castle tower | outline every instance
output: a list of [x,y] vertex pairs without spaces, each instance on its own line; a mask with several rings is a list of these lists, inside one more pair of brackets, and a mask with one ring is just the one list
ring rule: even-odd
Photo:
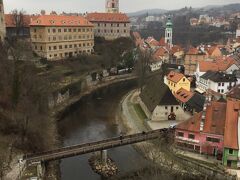
[[109,13],[119,13],[119,0],[106,0],[106,12]]
[[173,25],[170,18],[168,18],[168,20],[166,24],[165,35],[165,43],[169,45],[170,48],[172,48],[173,44],[172,35],[173,37]]
[[5,24],[4,11],[3,0],[0,0],[0,41],[3,41],[6,35],[6,29]]

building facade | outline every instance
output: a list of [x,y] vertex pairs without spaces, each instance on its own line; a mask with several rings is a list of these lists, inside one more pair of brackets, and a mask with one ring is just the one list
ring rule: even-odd
[[182,74],[177,72],[171,71],[165,79],[165,83],[169,88],[173,94],[175,93],[182,88],[188,91],[190,91],[190,86],[191,84],[189,80]]
[[3,0],[0,0],[0,41],[3,41],[6,35],[5,18],[4,15],[4,9]]
[[90,22],[94,24],[94,35],[97,37],[102,37],[106,39],[107,40],[113,40],[121,37],[125,37],[129,38],[130,36],[130,21],[127,15],[122,13],[90,13],[86,15],[86,17]]
[[106,9],[106,13],[119,13],[119,0],[106,0],[106,4],[105,9]]
[[57,60],[66,58],[76,56],[83,53],[91,54],[93,51],[94,43],[94,39],[93,24],[91,23],[83,17],[79,16],[69,16],[47,15],[43,15],[31,22],[30,27],[30,31],[31,37],[32,47],[35,53],[41,57],[46,58],[49,60]]

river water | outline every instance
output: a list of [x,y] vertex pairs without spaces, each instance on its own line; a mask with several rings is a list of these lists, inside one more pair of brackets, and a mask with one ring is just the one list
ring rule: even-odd
[[[135,84],[134,82],[126,82],[124,83],[116,84],[104,89],[99,90],[87,97],[82,98],[72,109],[72,111],[64,118],[62,120],[59,125],[60,133],[63,139],[64,146],[66,146],[95,141],[117,136],[124,131],[122,126],[118,122],[116,115],[117,109],[119,108],[119,104],[123,96],[129,91],[134,88]],[[78,156],[61,160],[61,166],[60,164],[61,172],[61,180],[100,180],[101,178],[98,174],[94,173],[88,163],[88,160],[91,154]],[[147,164],[146,160],[145,160],[131,145],[112,149],[108,151],[109,156],[115,161],[120,171],[119,174],[122,175],[139,169]]]

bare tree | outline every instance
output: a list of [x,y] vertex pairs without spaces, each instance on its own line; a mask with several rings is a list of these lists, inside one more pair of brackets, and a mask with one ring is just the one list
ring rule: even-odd
[[15,26],[16,30],[16,37],[19,38],[20,32],[23,31],[24,26],[25,24],[24,19],[24,15],[26,14],[24,10],[20,10],[20,11],[16,9],[11,12],[12,16],[12,21]]
[[151,50],[141,51],[143,50],[138,49],[137,58],[137,65],[136,65],[138,77],[139,77],[139,84],[141,92],[143,89],[144,84],[145,86],[145,82],[148,70],[149,70],[149,63],[152,56]]

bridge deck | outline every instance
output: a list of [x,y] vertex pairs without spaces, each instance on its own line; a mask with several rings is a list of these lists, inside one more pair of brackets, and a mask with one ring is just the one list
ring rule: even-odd
[[116,147],[132,144],[141,142],[149,140],[157,139],[162,133],[166,131],[166,129],[162,129],[158,130],[146,132],[136,134],[117,137],[112,138],[94,142],[77,145],[73,146],[65,147],[53,150],[40,153],[33,154],[31,155],[27,155],[23,158],[28,164],[32,164],[40,162],[51,161],[66,158],[85,154],[99,151],[109,149]]

